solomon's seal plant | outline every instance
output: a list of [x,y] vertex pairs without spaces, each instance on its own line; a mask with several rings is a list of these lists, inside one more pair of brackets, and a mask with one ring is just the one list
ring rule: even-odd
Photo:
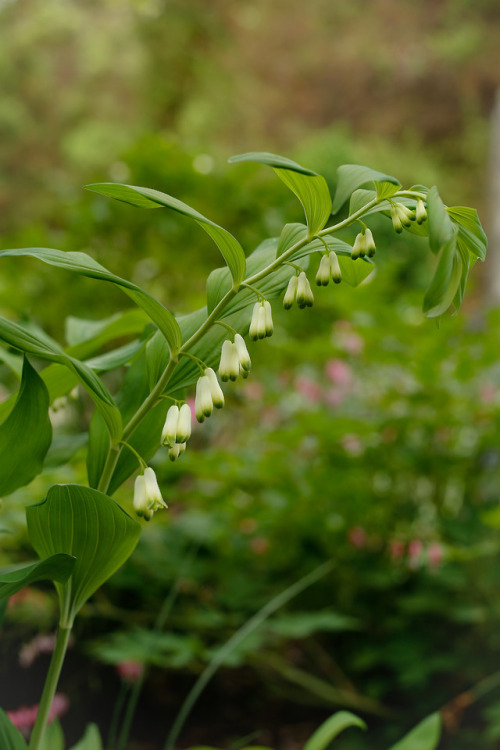
[[[376,241],[367,223],[378,213],[391,221],[396,232],[408,231],[425,237],[436,260],[435,272],[424,299],[424,310],[428,317],[439,317],[452,306],[458,311],[464,296],[468,274],[476,260],[485,258],[486,239],[475,210],[465,207],[445,207],[435,186],[403,188],[396,178],[357,164],[340,167],[333,202],[324,177],[284,157],[253,152],[232,158],[232,162],[256,161],[269,166],[302,203],[306,222],[286,224],[277,238],[267,239],[247,257],[235,236],[178,199],[150,188],[111,183],[89,185],[92,191],[144,209],[167,208],[195,221],[216,243],[226,264],[208,275],[205,308],[178,317],[144,289],[106,269],[87,254],[44,248],[9,249],[0,252],[0,258],[29,256],[54,267],[115,285],[131,298],[143,317],[143,332],[137,337],[137,322],[129,328],[127,313],[81,328],[76,341],[66,349],[46,335],[20,323],[0,318],[0,340],[6,351],[5,360],[20,379],[19,391],[0,405],[0,494],[4,496],[29,483],[41,470],[52,439],[49,406],[80,386],[94,402],[95,410],[90,424],[87,457],[88,485],[54,485],[43,500],[27,508],[28,534],[40,560],[17,570],[0,572],[0,596],[4,599],[33,581],[53,579],[60,600],[60,621],[56,645],[29,746],[31,750],[39,750],[75,616],[94,591],[120,567],[135,548],[142,526],[129,512],[146,521],[166,506],[149,461],[161,445],[175,461],[189,445],[192,411],[186,400],[195,392],[194,414],[200,423],[225,405],[221,384],[247,377],[252,366],[244,337],[257,342],[273,334],[272,301],[280,300],[286,309],[311,307],[314,301],[309,275],[320,288],[332,282],[358,285],[372,272]],[[0,711],[0,733],[6,747],[22,750],[27,744]],[[112,497],[118,487],[138,472],[128,508],[122,508]],[[100,376],[109,371],[127,371],[115,394],[108,390]],[[127,345],[111,346],[117,332],[132,339]],[[47,363],[38,372],[31,360]]]

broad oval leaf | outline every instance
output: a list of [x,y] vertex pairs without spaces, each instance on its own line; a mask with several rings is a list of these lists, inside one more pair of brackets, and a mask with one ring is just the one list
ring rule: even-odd
[[299,223],[289,223],[284,226],[279,239],[276,251],[276,257],[279,257],[292,248],[295,244],[307,240],[308,233],[306,225]]
[[88,277],[108,281],[121,287],[126,294],[140,307],[141,307],[162,332],[167,340],[172,351],[176,352],[180,345],[180,332],[174,316],[153,297],[148,293],[136,285],[112,273],[88,255],[81,252],[65,252],[53,249],[43,248],[25,248],[0,251],[0,257],[5,256],[15,257],[28,256],[34,257],[50,265]]
[[435,712],[422,721],[415,727],[402,739],[390,748],[390,750],[435,750],[439,743],[441,732],[441,717],[439,712]]
[[474,259],[485,260],[488,244],[487,237],[483,229],[476,210],[468,207],[457,206],[448,208],[447,211],[452,220],[458,227],[457,245],[466,247]]
[[60,552],[77,558],[71,577],[67,583],[55,583],[61,602],[62,622],[68,626],[72,624],[75,615],[92,594],[123,564],[133,551],[139,538],[141,526],[107,495],[90,488],[74,484],[52,486],[45,500],[26,509],[28,531],[31,542],[41,558]]
[[99,730],[96,724],[91,723],[86,726],[85,732],[81,740],[70,749],[72,750],[102,750],[102,742]]
[[438,254],[445,244],[447,244],[457,232],[443,202],[440,197],[437,189],[434,185],[429,191],[427,198],[427,208],[429,239],[429,245],[431,250],[434,254]]
[[212,238],[219,248],[230,270],[236,287],[243,280],[245,269],[245,257],[242,247],[235,237],[226,230],[210,220],[197,211],[181,201],[167,194],[153,189],[114,183],[102,183],[85,186],[87,189],[132,205],[137,207],[148,208],[166,207],[195,220]]
[[20,388],[14,407],[0,427],[0,496],[4,496],[27,484],[42,471],[43,462],[52,440],[52,426],[48,415],[49,403],[49,395],[44,382],[25,357]]
[[12,723],[5,712],[0,707],[0,748],[3,750],[28,750],[28,747],[22,736],[16,727]]
[[303,750],[325,750],[336,737],[344,730],[351,727],[357,727],[366,730],[366,725],[364,721],[350,712],[346,711],[341,711],[336,713],[323,723],[314,733],[306,743]]
[[65,746],[65,740],[62,728],[58,720],[52,720],[45,728],[40,745],[40,750],[64,750]]
[[332,213],[336,214],[353,192],[364,185],[376,182],[387,183],[391,183],[399,186],[400,184],[396,178],[365,166],[351,165],[341,165],[337,171],[337,187],[333,203]]
[[50,580],[62,583],[66,582],[71,574],[76,561],[75,558],[66,554],[55,554],[43,560],[37,562],[13,569],[0,571],[0,600],[8,598],[26,586],[38,581],[45,580]]
[[106,423],[110,435],[113,440],[119,440],[121,436],[121,415],[112,397],[96,374],[84,363],[68,355],[60,348],[52,344],[48,340],[40,338],[20,325],[7,320],[0,316],[0,338],[15,348],[28,353],[34,354],[43,359],[63,364],[73,372],[87,391],[101,413]]
[[456,249],[456,229],[451,238],[446,242],[442,248],[433,278],[424,298],[423,310],[427,317],[437,317],[443,314],[451,305],[461,281],[462,269],[462,262],[459,254]]
[[320,175],[304,167],[293,161],[281,156],[264,152],[252,152],[231,157],[229,162],[255,162],[271,166],[277,175],[297,197],[303,206],[307,221],[309,238],[313,236],[324,227],[332,211],[332,201],[326,180]]

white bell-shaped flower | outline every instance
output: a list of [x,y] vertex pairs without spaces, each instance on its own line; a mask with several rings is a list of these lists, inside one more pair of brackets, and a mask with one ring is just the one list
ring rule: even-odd
[[222,390],[217,379],[216,374],[212,368],[205,368],[205,376],[208,380],[212,402],[216,409],[221,409],[224,405],[224,395]]

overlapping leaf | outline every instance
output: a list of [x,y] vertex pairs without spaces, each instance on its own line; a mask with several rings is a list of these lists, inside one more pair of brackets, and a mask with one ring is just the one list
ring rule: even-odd
[[390,183],[400,186],[399,180],[391,176],[364,166],[351,164],[340,166],[337,171],[337,187],[334,198],[332,212],[336,214],[354,191],[361,187],[370,183]]
[[366,723],[355,715],[347,711],[339,711],[332,716],[321,725],[314,733],[306,743],[303,750],[326,750],[333,740],[344,730],[351,727],[356,727],[362,729],[366,729]]
[[12,723],[5,712],[0,707],[0,748],[3,750],[28,750],[28,747],[22,736],[16,727]]
[[21,384],[14,407],[0,427],[0,496],[4,496],[29,483],[42,469],[45,456],[50,446],[52,437],[52,426],[48,415],[49,399],[47,388],[25,356]]
[[271,166],[277,175],[297,197],[303,206],[307,221],[309,237],[313,236],[324,227],[332,211],[332,201],[326,180],[320,175],[306,168],[291,160],[281,156],[264,152],[251,152],[232,157],[228,160],[233,163],[238,162],[255,162]]
[[56,583],[61,602],[61,611],[66,625],[70,625],[76,613],[101,584],[111,576],[125,561],[133,551],[140,535],[140,525],[107,495],[90,488],[74,484],[52,486],[45,500],[26,509],[29,538],[40,557],[46,557],[60,552],[77,558],[73,572],[67,583]]
[[234,282],[237,286],[243,279],[245,268],[245,256],[240,244],[228,231],[216,224],[191,207],[179,200],[167,194],[153,189],[114,183],[88,184],[87,189],[137,207],[148,208],[166,207],[195,220],[212,238],[219,248],[231,272]]
[[50,580],[65,583],[71,574],[75,563],[75,558],[66,554],[55,554],[43,560],[17,568],[8,570],[0,571],[0,600],[8,598],[26,586],[41,580]]
[[441,715],[437,712],[432,714],[422,721],[401,740],[391,747],[390,750],[435,750],[439,743],[441,732]]
[[25,248],[21,249],[5,250],[0,252],[0,257],[5,256],[17,257],[24,256],[29,256],[37,258],[47,264],[85,276],[110,282],[120,287],[137,305],[141,307],[162,332],[173,351],[177,350],[180,345],[180,333],[174,316],[153,297],[136,285],[112,273],[88,255],[81,252],[66,252],[45,248]]

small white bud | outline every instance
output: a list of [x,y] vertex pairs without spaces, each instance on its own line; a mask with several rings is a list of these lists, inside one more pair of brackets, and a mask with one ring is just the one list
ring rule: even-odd
[[177,428],[176,443],[185,444],[191,435],[192,421],[191,409],[188,403],[184,403],[180,408]]
[[258,312],[257,329],[257,335],[258,339],[264,339],[267,335],[267,330],[266,311],[264,305],[260,304]]
[[143,475],[138,475],[135,480],[134,487],[133,507],[137,515],[141,518],[148,510],[148,505],[146,493],[146,487],[145,480]]
[[219,367],[219,377],[223,382],[227,382],[230,378],[231,369],[232,361],[232,344],[229,340],[225,340],[222,345],[220,362]]
[[144,474],[139,476],[135,479],[133,506],[138,516],[142,516],[146,520],[150,520],[155,511],[167,506],[163,500],[161,494],[155,474],[152,468],[149,467],[144,470]]
[[372,232],[369,228],[366,228],[365,233],[365,243],[366,253],[368,257],[372,257],[375,255],[376,247]]
[[425,205],[422,199],[418,199],[416,206],[416,221],[420,226],[427,218],[427,213]]
[[333,251],[329,253],[329,258],[331,273],[332,280],[337,284],[341,282],[342,276],[337,254]]
[[208,380],[210,388],[210,393],[213,404],[218,410],[224,406],[224,395],[222,390],[218,382],[216,374],[212,368],[207,368],[205,371],[205,375]]
[[307,306],[309,307],[313,306],[314,298],[308,279],[304,271],[299,274],[298,281],[297,293],[296,297],[298,306],[301,310],[302,309]]
[[393,225],[394,230],[399,234],[403,232],[403,226],[400,215],[395,206],[391,206],[391,217]]
[[179,409],[177,405],[172,405],[168,410],[165,423],[161,435],[161,445],[172,446],[177,442],[177,435],[179,416]]
[[237,333],[234,338],[234,342],[238,355],[240,365],[243,371],[249,372],[251,369],[251,360],[244,340],[242,336]]
[[330,258],[329,260],[329,255],[322,255],[318,270],[315,279],[316,284],[319,286],[327,286],[329,283],[331,275]]
[[204,421],[204,419],[212,414],[213,408],[213,403],[209,378],[206,375],[199,378],[196,385],[195,408],[195,412],[196,418],[200,423]]
[[415,215],[408,207],[401,203],[396,203],[395,205],[396,211],[400,219],[401,224],[405,227],[411,226],[411,222],[415,220]]
[[285,310],[290,309],[295,301],[298,283],[298,279],[297,275],[293,275],[289,281],[288,286],[283,299],[283,305]]
[[258,332],[259,328],[259,312],[261,308],[261,305],[258,301],[254,306],[250,325],[249,330],[249,335],[252,340],[255,341],[259,338]]
[[171,461],[175,461],[186,449],[186,441],[181,443],[177,443],[169,449],[168,454]]
[[266,299],[264,303],[265,321],[265,333],[267,337],[272,336],[273,332],[272,308],[270,302]]
[[364,257],[366,253],[366,241],[364,233],[360,232],[356,237],[351,253],[351,257],[354,261],[360,257]]

